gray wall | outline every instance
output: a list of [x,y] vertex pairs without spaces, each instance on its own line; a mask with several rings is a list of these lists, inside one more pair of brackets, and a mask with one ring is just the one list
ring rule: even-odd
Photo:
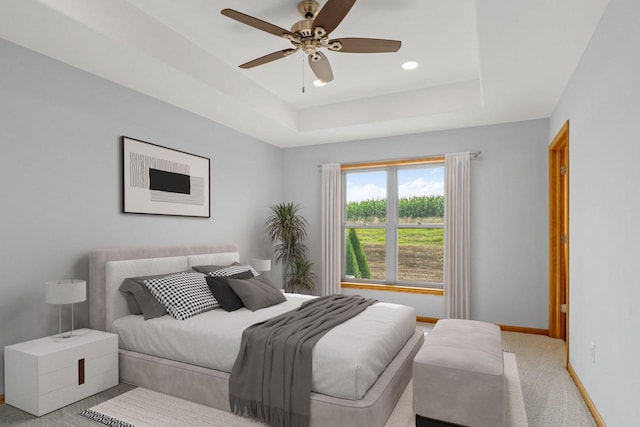
[[[532,121],[344,143],[285,149],[283,159],[283,198],[304,205],[303,213],[310,223],[309,245],[312,259],[318,272],[321,259],[320,173],[317,165],[330,162],[346,163],[428,156],[452,152],[481,150],[483,159],[472,162],[472,266],[472,315],[474,319],[509,325],[542,328],[548,328],[548,184],[547,151],[549,130],[547,120]],[[380,300],[415,306],[418,316],[444,317],[443,297],[400,293],[357,290],[359,294],[375,297]]]
[[[640,324],[640,281],[638,271],[640,194],[638,187],[640,180],[640,129],[638,125],[640,113],[640,4],[637,0],[611,0],[591,41],[550,120],[550,136],[554,135],[566,120],[570,120],[570,245],[569,356],[570,362],[607,425],[611,427],[637,425],[640,414],[640,336],[637,329]],[[591,356],[591,342],[596,346],[595,363]]]
[[[269,244],[264,238],[263,223],[269,206],[281,200],[281,150],[194,115],[53,60],[0,39],[0,181],[2,185],[0,253],[0,349],[7,345],[56,333],[58,329],[57,308],[44,303],[44,281],[71,277],[88,279],[87,255],[92,249],[106,247],[238,243],[243,260],[269,255]],[[211,158],[211,219],[121,214],[121,157],[120,138],[123,134],[128,136]],[[87,326],[87,303],[76,304],[77,326]],[[0,356],[0,394],[4,391],[3,360]]]

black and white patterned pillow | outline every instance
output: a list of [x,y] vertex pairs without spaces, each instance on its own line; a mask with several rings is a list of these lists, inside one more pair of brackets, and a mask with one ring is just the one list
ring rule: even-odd
[[206,282],[204,274],[199,273],[182,273],[153,279],[145,280],[144,283],[152,294],[165,308],[170,315],[178,320],[184,320],[190,317],[215,308],[218,304],[211,292]]
[[252,266],[248,265],[232,265],[210,272],[208,276],[215,277],[227,277],[242,273],[246,271],[250,271],[254,277],[260,275]]

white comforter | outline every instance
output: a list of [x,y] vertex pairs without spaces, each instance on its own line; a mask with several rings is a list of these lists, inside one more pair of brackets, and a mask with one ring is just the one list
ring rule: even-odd
[[[340,398],[360,400],[415,330],[415,310],[410,307],[388,303],[376,303],[357,316],[334,328],[318,341],[313,351],[312,391]],[[232,312],[216,309],[179,322],[168,315],[145,321],[141,315],[130,315],[117,319],[113,324],[112,330],[119,335],[120,348],[157,356],[230,373],[240,347],[242,331],[250,325],[296,308],[304,301],[313,297],[296,294],[286,294],[287,302],[252,312],[245,308]]]

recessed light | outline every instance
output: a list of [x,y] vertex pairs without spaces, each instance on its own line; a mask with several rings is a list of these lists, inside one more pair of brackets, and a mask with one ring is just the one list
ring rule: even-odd
[[405,70],[411,70],[415,69],[419,66],[418,62],[414,61],[408,61],[402,64],[402,68]]
[[314,85],[318,87],[321,87],[326,85],[327,83],[322,81],[318,79],[317,79],[313,82],[313,86]]

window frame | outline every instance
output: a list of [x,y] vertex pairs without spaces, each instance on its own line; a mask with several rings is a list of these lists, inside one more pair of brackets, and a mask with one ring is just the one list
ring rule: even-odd
[[[399,254],[398,237],[400,229],[425,229],[432,228],[445,229],[445,223],[405,224],[400,224],[398,216],[398,171],[402,169],[416,168],[437,164],[444,166],[444,156],[390,161],[349,164],[341,165],[343,194],[341,243],[343,250],[341,262],[341,273],[342,287],[361,289],[370,289],[420,293],[442,294],[443,282],[418,282],[402,280],[398,280],[398,258]],[[347,174],[351,172],[379,171],[383,169],[386,173],[386,192],[387,204],[386,211],[387,219],[384,224],[347,224],[346,218],[347,204],[346,200],[347,194]],[[385,229],[385,280],[374,279],[346,278],[345,273],[346,269],[345,254],[347,230],[351,228],[380,229]]]

